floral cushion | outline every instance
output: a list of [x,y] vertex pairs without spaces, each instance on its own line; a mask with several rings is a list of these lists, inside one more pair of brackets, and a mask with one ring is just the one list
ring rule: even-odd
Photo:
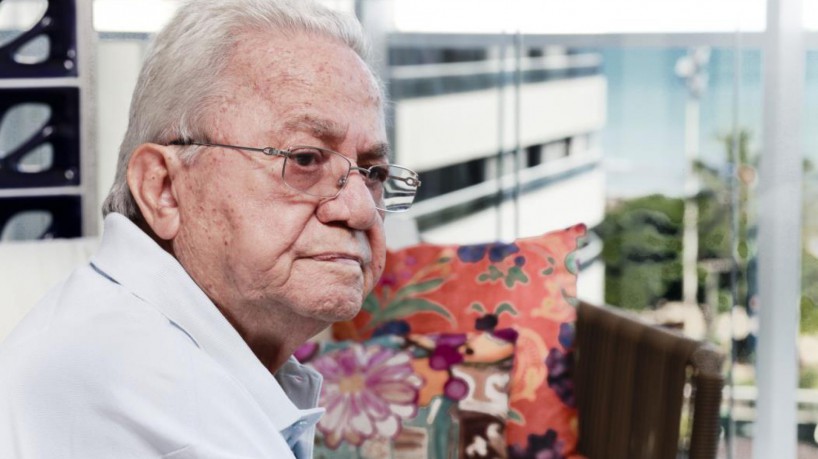
[[546,457],[557,459],[574,455],[577,441],[577,423],[572,384],[572,348],[575,312],[571,302],[576,294],[577,263],[574,251],[587,230],[583,224],[514,242],[463,246],[423,244],[388,253],[385,271],[378,285],[366,300],[360,314],[351,321],[335,324],[333,330],[335,339],[365,340],[373,336],[415,333],[461,333],[513,328],[518,334],[510,397],[510,421],[506,430],[509,458]]
[[351,459],[504,457],[506,452],[505,429],[508,412],[508,393],[516,332],[498,330],[498,332],[392,336],[376,338],[363,343],[347,342],[303,345],[295,355],[324,375],[320,404],[328,410],[318,425],[314,458]]

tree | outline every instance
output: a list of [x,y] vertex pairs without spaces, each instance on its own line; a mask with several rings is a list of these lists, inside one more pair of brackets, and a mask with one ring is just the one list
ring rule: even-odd
[[606,267],[606,280],[605,297],[608,304],[639,310],[654,306],[660,299],[680,295],[681,281],[681,231],[683,208],[683,200],[657,195],[623,201],[610,208],[598,231],[604,242],[603,257]]

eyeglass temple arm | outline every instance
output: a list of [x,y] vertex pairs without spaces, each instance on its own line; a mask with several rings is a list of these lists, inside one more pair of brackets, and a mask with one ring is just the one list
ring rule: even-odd
[[[402,177],[390,174],[389,177],[396,180],[402,181],[409,186],[419,187],[421,183],[417,178],[411,177]],[[349,171],[356,170],[363,173],[369,173],[371,168],[365,168],[357,166],[351,166]],[[370,166],[373,167],[382,167],[380,166]]]
[[[219,147],[231,149],[236,149],[260,152],[270,156],[274,155],[281,156],[287,156],[288,152],[271,147],[266,147],[262,148],[254,147],[240,146],[206,142],[197,142],[185,139],[180,139],[169,142],[168,145],[187,146],[196,145],[194,146]],[[402,177],[390,175],[391,178],[402,181],[410,186],[420,187],[421,183],[417,178],[411,177]],[[368,173],[369,169],[351,165],[350,170],[356,170]]]
[[415,186],[413,187],[419,188],[421,184],[420,180],[414,177],[400,177],[398,176],[390,175],[391,178],[397,180],[403,181],[405,183],[410,186]]
[[222,148],[246,150],[250,151],[261,152],[268,156],[274,156],[272,155],[282,156],[286,155],[286,152],[272,147],[266,147],[262,148],[254,147],[240,146],[223,144],[206,142],[197,142],[189,140],[181,139],[168,142],[168,145],[189,146],[222,147]]

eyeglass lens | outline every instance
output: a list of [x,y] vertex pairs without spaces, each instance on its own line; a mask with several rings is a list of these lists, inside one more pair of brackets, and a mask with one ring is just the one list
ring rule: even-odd
[[[349,159],[339,153],[324,149],[299,147],[290,151],[285,161],[282,176],[285,182],[294,189],[314,196],[325,197],[335,197],[343,187],[353,166]],[[361,173],[378,209],[390,211],[403,211],[410,207],[415,196],[418,183],[416,174],[412,171],[398,166],[376,165]]]

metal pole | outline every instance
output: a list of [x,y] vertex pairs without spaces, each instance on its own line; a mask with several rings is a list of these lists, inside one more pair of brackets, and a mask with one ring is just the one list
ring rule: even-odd
[[698,305],[698,229],[699,211],[697,197],[699,189],[699,182],[695,170],[700,148],[700,100],[707,86],[707,74],[706,67],[709,61],[710,49],[703,47],[689,49],[687,55],[677,60],[675,71],[678,76],[684,79],[688,92],[685,114],[685,138],[686,172],[684,192],[683,238],[682,255],[682,289],[684,303],[690,305]]
[[522,70],[523,39],[520,31],[518,30],[515,37],[515,92],[515,138],[514,161],[514,189],[513,193],[514,211],[514,231],[513,236],[515,239],[520,237],[520,227],[521,223],[520,208],[521,183],[520,176],[520,165],[522,149],[521,126],[522,109],[521,104]]
[[760,311],[760,328],[757,352],[757,378],[758,394],[753,454],[756,459],[796,457],[796,424],[797,350],[796,341],[798,332],[801,264],[802,159],[802,106],[805,76],[804,71],[805,49],[801,18],[803,0],[768,0],[766,37],[764,51],[764,136],[759,178],[759,228],[758,251]]
[[[730,281],[731,303],[731,313],[737,304],[744,304],[743,299],[739,298],[739,259],[738,243],[744,235],[739,234],[740,227],[739,222],[740,215],[739,198],[738,168],[741,160],[739,155],[740,115],[741,79],[743,69],[742,60],[741,34],[737,31],[734,48],[734,63],[732,106],[732,116],[733,124],[728,161],[730,165],[730,173],[728,179],[730,194],[730,207],[731,260]],[[726,431],[726,459],[733,459],[735,455],[735,421],[734,417],[735,401],[734,387],[735,383],[734,376],[735,354],[733,337],[734,333],[734,325],[731,319],[729,339],[730,357],[727,363],[727,384],[730,389],[726,402],[728,406],[728,415]],[[743,273],[746,279],[747,274],[745,269]],[[741,266],[747,266],[743,262]]]
[[496,166],[497,190],[495,210],[496,210],[496,240],[500,241],[503,237],[503,214],[502,209],[505,198],[504,183],[505,141],[505,112],[506,68],[506,49],[505,32],[503,32],[499,50],[498,95],[498,148],[496,160]]
[[686,130],[685,143],[687,170],[685,185],[685,193],[683,223],[684,224],[682,253],[683,263],[683,300],[686,305],[698,305],[698,228],[699,212],[697,196],[699,186],[695,170],[696,161],[698,157],[699,143],[700,102],[698,94],[689,94],[687,100],[685,122]]
[[95,93],[97,85],[96,80],[96,56],[97,44],[92,24],[93,6],[90,0],[76,2],[76,33],[78,53],[78,84],[80,91],[80,155],[82,175],[81,179],[82,197],[82,232],[84,236],[96,236],[101,232],[100,211],[101,201],[98,196],[97,183],[97,157],[98,153],[96,142],[96,112]]

